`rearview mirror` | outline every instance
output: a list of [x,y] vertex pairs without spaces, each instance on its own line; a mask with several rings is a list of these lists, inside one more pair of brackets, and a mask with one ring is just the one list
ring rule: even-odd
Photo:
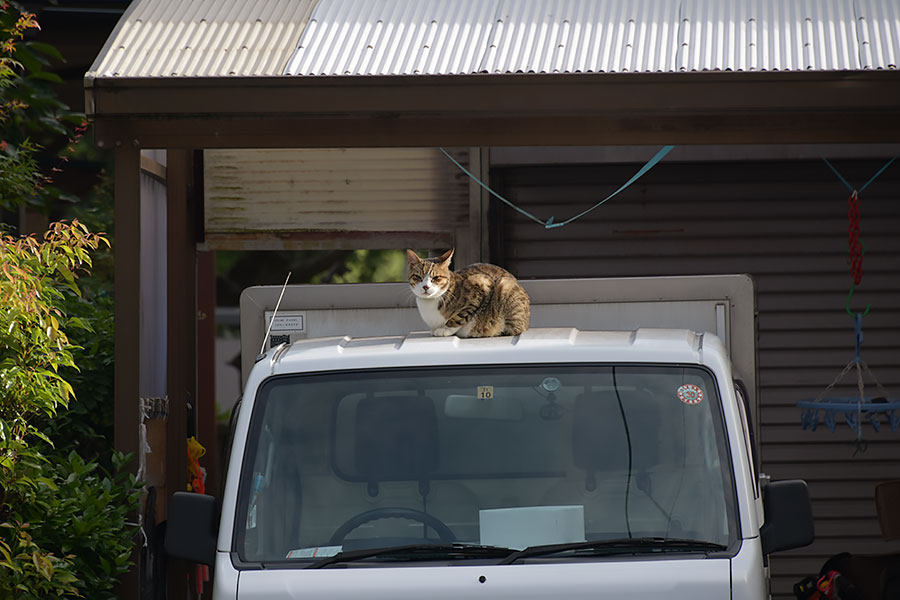
[[763,553],[768,554],[779,551],[807,546],[814,541],[815,536],[813,519],[807,485],[804,480],[786,480],[768,483],[763,489],[763,503],[765,515],[765,522],[760,531]]
[[166,551],[171,557],[179,558],[195,563],[210,565],[214,563],[216,548],[217,512],[215,498],[208,495],[186,492],[175,492],[169,502],[165,544]]
[[449,418],[518,421],[524,419],[524,412],[521,401],[517,398],[495,396],[488,398],[482,398],[475,396],[452,394],[446,397],[444,408],[445,415]]

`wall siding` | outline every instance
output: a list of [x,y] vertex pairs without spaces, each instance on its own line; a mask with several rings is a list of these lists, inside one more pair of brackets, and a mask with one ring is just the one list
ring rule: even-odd
[[[791,585],[807,574],[815,574],[828,557],[839,552],[866,554],[899,551],[900,545],[881,539],[874,501],[875,483],[900,477],[900,435],[884,424],[876,434],[868,423],[864,428],[865,452],[855,452],[855,434],[843,423],[833,434],[823,426],[814,432],[801,430],[797,401],[816,397],[854,356],[854,323],[844,310],[851,281],[847,257],[847,190],[822,161],[732,163],[662,163],[613,200],[566,227],[547,230],[506,207],[495,206],[498,260],[521,278],[674,275],[678,274],[751,273],[757,285],[759,316],[760,426],[762,470],[774,479],[803,478],[809,483],[818,538],[812,546],[772,556],[773,595],[792,598]],[[863,319],[864,339],[861,355],[893,398],[900,396],[900,165],[894,164],[861,194],[861,237],[866,245],[862,281],[853,297],[852,309],[860,311],[871,302],[871,312]],[[640,165],[615,165],[505,168],[492,171],[492,181],[508,199],[542,219],[563,220],[596,203],[628,179]],[[885,162],[841,160],[835,164],[847,180],[861,186]],[[854,396],[857,381],[852,373],[829,395]],[[876,390],[867,380],[867,392]]]
[[[204,151],[204,223],[206,244],[213,249],[311,249],[354,248],[443,247],[451,244],[458,229],[468,225],[469,197],[469,179],[435,148],[328,148],[324,149],[225,149]],[[468,164],[468,149],[449,150],[461,164]]]

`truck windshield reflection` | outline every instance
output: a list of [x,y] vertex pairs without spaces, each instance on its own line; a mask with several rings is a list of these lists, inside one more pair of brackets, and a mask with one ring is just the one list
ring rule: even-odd
[[660,365],[549,364],[402,369],[277,377],[263,385],[255,402],[240,494],[236,549],[242,560],[252,562],[289,561],[304,567],[331,557],[378,557],[379,549],[409,547],[412,551],[380,553],[386,562],[474,558],[501,561],[534,546],[570,545],[570,551],[535,553],[563,561],[604,554],[584,548],[614,549],[625,540],[644,540],[632,547],[674,551],[707,552],[725,549],[736,542],[735,503],[716,382],[705,368]]

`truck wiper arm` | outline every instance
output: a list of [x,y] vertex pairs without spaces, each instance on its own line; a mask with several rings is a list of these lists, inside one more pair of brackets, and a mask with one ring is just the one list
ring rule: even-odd
[[381,557],[400,559],[414,559],[418,560],[440,558],[504,558],[517,551],[510,548],[455,543],[451,544],[418,544],[357,550],[339,553],[311,563],[305,568],[314,569],[326,567],[333,564],[350,562]]
[[510,554],[497,564],[504,565],[510,565],[523,558],[551,555],[564,552],[589,551],[594,554],[650,553],[655,552],[714,552],[726,550],[725,545],[699,540],[653,537],[646,538],[626,538],[534,546]]

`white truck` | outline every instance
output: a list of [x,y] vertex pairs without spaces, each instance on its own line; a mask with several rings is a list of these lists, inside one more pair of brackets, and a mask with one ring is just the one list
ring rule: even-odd
[[[748,275],[692,277],[523,281],[532,301],[531,329],[517,337],[469,339],[431,337],[424,328],[405,283],[287,287],[280,310],[273,315],[280,287],[249,288],[242,298],[242,342],[247,385],[236,418],[223,498],[178,492],[171,498],[166,545],[169,555],[213,566],[215,600],[491,598],[767,598],[769,553],[810,544],[814,535],[808,494],[804,481],[767,482],[757,471],[755,420],[757,409],[755,293]],[[270,321],[269,351],[256,357]]]

